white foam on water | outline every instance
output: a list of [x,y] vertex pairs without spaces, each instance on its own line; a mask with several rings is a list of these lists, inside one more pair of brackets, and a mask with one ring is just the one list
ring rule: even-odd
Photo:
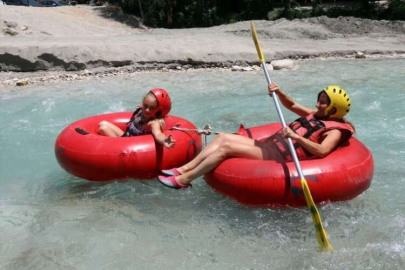
[[117,102],[119,103],[114,103],[110,105],[109,106],[108,110],[107,110],[103,112],[104,113],[121,112],[126,111],[129,109],[122,103],[124,102]]
[[366,107],[366,111],[377,111],[381,110],[381,102],[379,101],[373,101],[371,104]]
[[49,113],[55,105],[55,101],[53,99],[49,98],[46,99],[42,101],[42,105],[43,105],[45,109],[45,113]]

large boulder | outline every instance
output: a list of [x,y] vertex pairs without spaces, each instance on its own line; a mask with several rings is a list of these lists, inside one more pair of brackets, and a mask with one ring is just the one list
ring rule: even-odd
[[274,70],[287,69],[292,69],[294,68],[294,64],[293,60],[287,59],[283,59],[285,60],[277,60],[271,61],[271,65],[273,66]]

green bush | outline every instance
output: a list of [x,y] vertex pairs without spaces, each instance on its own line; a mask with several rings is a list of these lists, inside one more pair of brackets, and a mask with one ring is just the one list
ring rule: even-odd
[[390,1],[389,2],[389,7],[387,11],[387,19],[392,20],[405,20],[405,1],[403,0],[392,0]]
[[283,11],[283,9],[281,8],[276,8],[268,12],[267,17],[267,19],[271,21],[276,20],[282,17]]
[[[275,20],[283,17],[288,19],[305,18],[325,15],[329,17],[350,16],[374,19],[405,20],[405,0],[390,0],[387,7],[379,8],[376,4],[376,0],[368,0],[350,1],[340,0],[337,8],[325,9],[325,4],[332,4],[337,2],[332,0],[262,0],[107,0],[111,3],[121,6],[126,13],[133,14],[141,18],[146,25],[152,27],[178,28],[205,27],[248,20]],[[299,7],[304,4],[304,8]]]

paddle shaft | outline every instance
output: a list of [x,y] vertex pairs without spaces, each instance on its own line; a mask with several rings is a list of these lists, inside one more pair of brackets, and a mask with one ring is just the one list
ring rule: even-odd
[[[295,165],[297,169],[298,174],[300,178],[301,179],[305,178],[304,177],[295,149],[291,138],[288,137],[287,140],[290,152],[292,156]],[[286,123],[284,119],[283,114],[281,110],[280,103],[278,95],[275,92],[270,95],[274,98],[273,99],[274,103],[281,123],[282,123],[282,127],[284,128],[286,127]],[[261,65],[264,71],[268,84],[271,84],[271,79],[265,62],[261,62]]]
[[[294,146],[291,138],[287,138],[288,146],[298,173],[299,177],[300,177],[305,199],[309,208],[310,208],[312,218],[316,229],[318,242],[321,244],[321,249],[326,250],[333,250],[333,248],[329,242],[325,231],[322,224],[321,218],[314,202],[307,183],[304,177]],[[281,109],[278,95],[275,92],[271,94],[273,100],[281,123],[284,129],[286,125]],[[261,65],[264,71],[268,84],[272,82],[265,62],[262,56],[263,62],[262,60]]]
[[[314,225],[316,229],[316,233],[318,241],[321,245],[321,249],[326,250],[333,250],[333,248],[328,241],[326,232],[323,227],[321,218],[318,210],[312,198],[311,193],[306,180],[303,175],[301,167],[291,138],[287,138],[288,144],[289,149],[293,158],[301,183],[305,199],[310,210]],[[268,72],[264,56],[260,47],[257,36],[254,26],[253,22],[251,22],[252,35],[257,51],[259,58],[267,80],[268,84],[272,83]],[[287,127],[279,104],[279,99],[277,93],[272,93],[272,95],[277,111],[279,117],[283,127],[283,128]]]

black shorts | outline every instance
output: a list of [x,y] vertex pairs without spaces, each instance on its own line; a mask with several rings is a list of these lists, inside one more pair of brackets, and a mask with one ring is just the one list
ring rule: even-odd
[[263,142],[255,140],[254,145],[258,147],[262,150],[263,160],[273,160],[281,162],[283,159],[276,145],[270,140],[266,140]]

